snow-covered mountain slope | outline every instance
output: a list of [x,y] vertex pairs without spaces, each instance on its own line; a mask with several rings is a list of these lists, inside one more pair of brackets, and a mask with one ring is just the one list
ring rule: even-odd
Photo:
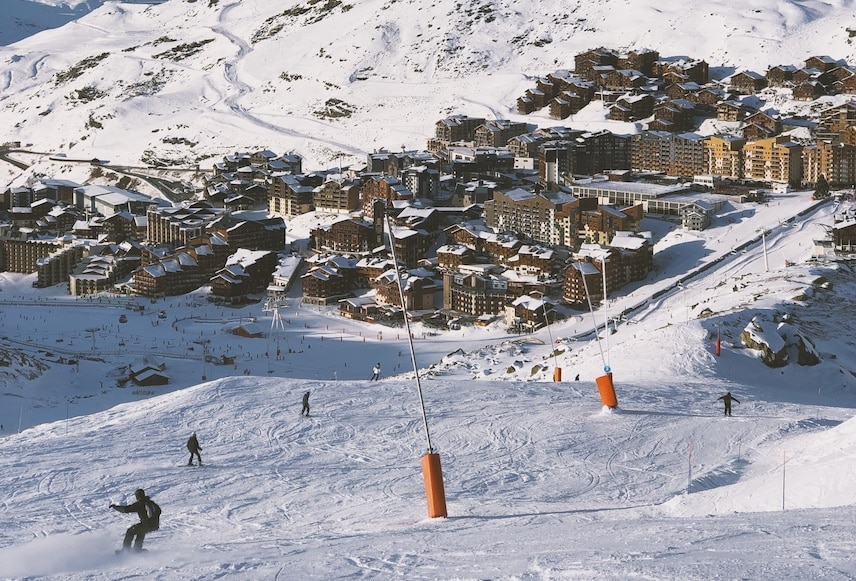
[[[358,160],[374,149],[421,148],[432,134],[434,121],[453,113],[515,119],[515,102],[540,74],[573,67],[573,54],[599,45],[620,49],[655,48],[664,58],[685,56],[708,60],[715,75],[724,76],[738,69],[766,70],[771,64],[800,64],[809,56],[822,54],[856,63],[848,28],[856,12],[852,1],[761,1],[737,7],[732,2],[691,0],[666,7],[656,2],[546,0],[535,3],[378,0],[322,2],[249,0],[239,2],[170,0],[160,3],[88,2],[93,11],[58,29],[48,30],[0,49],[0,117],[6,139],[31,144],[34,151],[60,151],[124,163],[204,163],[229,151],[266,147],[280,152],[297,151],[314,170],[335,159]],[[541,114],[531,119],[543,125],[556,124]]]

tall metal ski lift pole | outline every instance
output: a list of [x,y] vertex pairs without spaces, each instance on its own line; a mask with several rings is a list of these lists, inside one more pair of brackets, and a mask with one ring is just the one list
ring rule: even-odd
[[427,453],[422,456],[422,470],[425,489],[428,514],[428,518],[447,517],[447,511],[440,456],[434,452],[431,442],[419,372],[416,360],[412,334],[410,328],[409,321],[399,267],[395,249],[395,237],[391,217],[387,208],[386,221],[389,232],[391,250],[404,320],[419,399],[427,444]]
[[411,334],[402,283],[395,248],[395,241],[391,219],[389,214],[387,214],[387,225],[389,230],[390,240],[390,244],[396,277],[396,282],[398,287],[401,304],[404,315],[404,321],[407,334],[411,359],[416,381],[418,394],[427,444],[427,449],[428,453],[433,453],[433,448],[431,443],[430,434],[419,373],[417,363],[415,357],[415,351]]

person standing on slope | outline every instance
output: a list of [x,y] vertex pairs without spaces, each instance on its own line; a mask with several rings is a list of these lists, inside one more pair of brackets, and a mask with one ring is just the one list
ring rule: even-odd
[[309,400],[310,392],[308,391],[304,393],[302,400],[302,406],[301,415],[309,416],[310,407],[309,404]]
[[379,380],[379,378],[381,367],[379,361],[373,368],[372,372],[373,374],[370,380],[371,381],[375,381]]
[[141,551],[145,536],[148,533],[159,529],[159,519],[161,512],[160,507],[150,498],[145,493],[143,489],[136,489],[135,494],[136,502],[129,505],[123,505],[111,504],[110,508],[123,513],[137,513],[140,519],[140,522],[128,528],[123,543],[123,550],[127,551],[131,549],[132,541],[134,541],[134,550]]
[[200,452],[202,449],[198,441],[197,436],[194,431],[188,439],[187,444],[187,448],[190,453],[190,455],[187,466],[193,465],[193,459],[194,455],[197,457],[199,466],[202,466],[202,462]]
[[735,398],[729,391],[726,394],[718,398],[718,400],[722,400],[724,403],[724,416],[731,416],[731,405],[732,401],[739,404],[741,402]]

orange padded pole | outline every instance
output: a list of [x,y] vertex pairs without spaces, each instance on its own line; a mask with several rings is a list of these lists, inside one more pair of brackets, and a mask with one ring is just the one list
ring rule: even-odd
[[613,408],[617,407],[618,403],[614,388],[612,377],[612,373],[609,372],[604,375],[597,377],[596,382],[601,398],[603,405]]
[[443,517],[447,517],[447,513],[442,472],[439,454],[433,453],[427,453],[422,458],[422,468],[426,494],[428,513],[428,518]]

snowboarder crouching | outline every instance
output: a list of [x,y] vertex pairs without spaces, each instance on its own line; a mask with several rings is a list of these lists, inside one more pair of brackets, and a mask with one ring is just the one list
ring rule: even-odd
[[718,398],[718,400],[722,400],[724,403],[724,416],[732,416],[731,409],[731,405],[732,401],[739,404],[741,402],[735,398],[729,391],[726,394]]
[[301,415],[305,415],[308,416],[310,411],[309,400],[310,393],[308,391],[304,393],[302,401],[302,406]]
[[190,456],[188,462],[188,466],[193,465],[193,460],[194,454],[198,460],[199,466],[202,466],[202,462],[200,452],[202,449],[198,441],[197,436],[194,431],[187,441],[187,448],[190,453]]
[[123,543],[123,550],[127,551],[131,549],[132,541],[134,541],[134,549],[138,551],[142,550],[142,545],[146,534],[159,529],[159,518],[161,513],[161,509],[153,500],[146,495],[143,489],[137,489],[135,492],[136,502],[129,505],[121,505],[111,504],[110,508],[123,513],[137,513],[140,519],[140,522],[128,528]]

